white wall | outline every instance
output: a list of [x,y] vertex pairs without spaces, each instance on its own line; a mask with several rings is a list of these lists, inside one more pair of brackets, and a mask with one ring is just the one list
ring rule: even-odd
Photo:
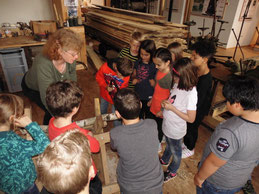
[[[219,35],[220,42],[227,43],[226,48],[231,48],[236,46],[236,40],[233,33],[231,29],[234,28],[235,32],[238,36],[242,22],[240,21],[239,20],[240,13],[243,5],[244,0],[228,0],[229,4],[226,6],[223,18],[223,20],[227,21],[230,23],[222,25],[224,30],[225,28],[225,31],[221,31],[220,36]],[[249,45],[253,37],[254,31],[259,19],[259,3],[257,3],[257,9],[251,21],[246,21],[244,25],[244,27],[242,31],[242,35],[240,39],[240,45],[243,46]],[[201,31],[197,28],[202,27],[203,23],[203,18],[205,18],[205,27],[210,27],[208,28],[210,29],[205,31],[205,35],[209,33],[211,31],[212,23],[212,18],[204,16],[191,15],[190,20],[194,20],[196,22],[196,26],[191,27],[191,32],[192,36],[199,36]],[[216,22],[216,33],[217,35],[218,31],[220,23]]]
[[[250,45],[252,39],[255,31],[255,28],[259,20],[259,4],[257,1],[257,8],[255,12],[254,13],[252,20],[245,20],[241,34],[240,41],[240,45],[243,46]],[[239,21],[240,14],[243,4],[243,0],[239,2],[239,3],[232,27],[234,30],[237,36],[238,37],[242,23],[242,21]],[[236,43],[236,39],[233,33],[234,32],[231,32],[228,41],[227,48],[235,47],[237,42]]]
[[54,17],[52,9],[52,1],[50,0],[0,0],[0,24],[5,23],[27,22],[27,23],[31,20],[54,20]]
[[[186,0],[181,0],[183,1],[177,0],[179,1],[174,1],[174,4],[172,13],[171,18],[171,22],[176,23],[181,23],[179,24],[183,23],[184,16],[183,12],[184,14],[185,8]],[[165,9],[163,15],[166,16],[166,20],[168,20],[168,15],[170,2],[171,1],[167,0],[165,4]]]

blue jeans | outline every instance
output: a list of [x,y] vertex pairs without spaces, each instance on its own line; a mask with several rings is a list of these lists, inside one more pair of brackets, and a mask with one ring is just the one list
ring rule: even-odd
[[227,190],[221,189],[212,184],[205,180],[203,184],[202,183],[202,188],[198,187],[196,187],[197,194],[233,194],[241,190],[241,186],[240,188],[233,189],[231,190]]
[[[101,103],[100,104],[101,114],[106,114],[108,111],[109,102],[102,98],[100,98]],[[113,123],[115,128],[116,125],[117,126],[121,125],[121,120],[115,120]],[[113,104],[112,106],[112,113],[116,112],[115,111],[115,108]]]
[[170,159],[171,156],[173,156],[173,159],[171,163],[169,164],[168,169],[171,173],[176,173],[179,167],[181,162],[182,152],[182,139],[177,140],[173,139],[170,138],[166,136],[166,148],[163,154],[162,159],[165,163],[168,163]]

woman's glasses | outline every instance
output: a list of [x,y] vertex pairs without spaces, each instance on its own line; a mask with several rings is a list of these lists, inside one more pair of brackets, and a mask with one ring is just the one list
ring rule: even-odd
[[68,51],[63,50],[63,52],[67,53],[68,54],[74,58],[75,57],[79,55],[79,53],[78,52],[72,53]]

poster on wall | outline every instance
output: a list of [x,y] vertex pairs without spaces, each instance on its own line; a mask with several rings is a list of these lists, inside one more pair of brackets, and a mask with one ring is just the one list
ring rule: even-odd
[[250,4],[248,11],[246,14],[247,14],[246,19],[247,20],[251,20],[253,16],[254,15],[258,4],[257,0],[244,0],[244,1],[240,15],[239,20],[240,21],[244,20],[243,19],[244,14],[247,9],[247,4],[248,6],[249,1],[251,1]]

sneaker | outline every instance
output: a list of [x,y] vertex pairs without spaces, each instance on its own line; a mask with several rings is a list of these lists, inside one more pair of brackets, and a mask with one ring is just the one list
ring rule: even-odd
[[244,187],[242,189],[244,193],[245,194],[256,194],[256,193],[252,184],[251,180],[248,180]]
[[167,170],[168,171],[164,172],[164,183],[165,183],[171,180],[178,175],[175,174],[177,173],[171,173],[171,172]]
[[166,143],[166,139],[164,135],[161,142],[162,143]]
[[187,147],[186,149],[182,150],[182,158],[187,158],[193,155],[194,155],[194,148],[193,150],[189,150]]
[[167,163],[165,163],[162,159],[161,157],[159,160],[161,164],[161,165],[166,166],[169,164]]
[[182,150],[187,149],[186,144],[185,146],[184,142],[182,142]]

